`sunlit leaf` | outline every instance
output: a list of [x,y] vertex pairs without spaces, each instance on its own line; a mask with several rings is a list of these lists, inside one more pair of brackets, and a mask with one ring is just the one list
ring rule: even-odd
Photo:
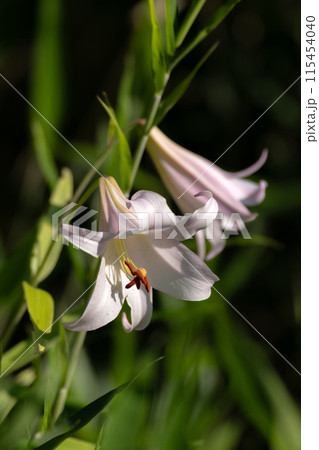
[[[26,340],[20,342],[11,348],[3,354],[1,361],[1,372],[2,376],[6,376],[24,366],[32,361],[36,358],[41,354],[37,349],[37,346],[32,344],[34,343],[30,340]],[[54,337],[46,346],[44,351],[47,351],[51,346],[56,345],[57,340]]]
[[[82,428],[93,419],[96,415],[100,413],[109,402],[120,392],[127,387],[127,384],[124,384],[114,389],[105,394],[70,416],[68,420],[69,424],[69,429],[65,432],[56,436],[53,438],[42,444],[37,442],[34,443],[34,447],[43,450],[48,450],[56,448],[59,444],[66,440],[71,434],[77,431]],[[45,436],[41,439],[45,440]]]
[[0,390],[0,423],[4,422],[3,421],[13,408],[17,402],[17,399],[13,397],[7,392],[4,390]]
[[52,271],[55,267],[60,255],[62,248],[62,240],[60,234],[54,237],[58,240],[54,241],[53,238],[56,233],[53,229],[50,221],[48,217],[43,217],[40,221],[38,228],[36,241],[33,247],[30,263],[31,274],[35,279],[38,284],[45,279]]
[[57,447],[55,447],[59,450],[93,450],[97,447],[93,443],[78,439],[74,438],[68,438],[61,444]]
[[51,205],[58,207],[62,207],[71,201],[73,194],[73,175],[69,168],[64,167],[61,171],[61,175],[57,182],[51,195],[49,201]]
[[153,78],[155,86],[156,91],[159,92],[163,87],[166,67],[165,62],[165,58],[162,44],[161,39],[160,32],[156,16],[154,4],[153,0],[148,0],[152,30],[151,48],[152,54],[152,62]]
[[40,330],[46,333],[50,333],[54,316],[54,302],[52,296],[47,292],[39,288],[35,288],[27,283],[28,282],[23,282],[23,286],[25,298],[30,316],[32,320],[38,328]]
[[206,2],[206,0],[193,0],[193,1],[189,8],[188,8],[186,16],[181,25],[176,38],[176,46],[179,47],[183,42],[189,30],[196,19],[199,13]]
[[214,51],[217,47],[219,43],[215,43],[205,54],[190,73],[166,98],[164,98],[160,105],[155,121],[156,125],[164,118],[167,113],[179,100],[185,92],[189,86],[196,74],[200,68]]

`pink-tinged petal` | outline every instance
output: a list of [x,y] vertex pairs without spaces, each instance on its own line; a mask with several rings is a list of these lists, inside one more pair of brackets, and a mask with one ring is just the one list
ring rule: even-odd
[[168,190],[183,212],[192,212],[194,209],[194,196],[200,191],[208,190],[212,192],[219,206],[220,211],[226,213],[235,211],[241,214],[244,219],[250,219],[250,213],[243,203],[238,200],[233,194],[230,186],[228,173],[223,171],[217,166],[205,158],[189,151],[175,143],[166,136],[158,129],[155,126],[151,131],[147,147],[154,162]]
[[136,212],[146,212],[152,214],[157,212],[170,213],[173,211],[168,207],[167,202],[165,198],[159,194],[154,192],[145,190],[140,191],[136,192],[128,203],[133,207]]
[[157,228],[165,228],[170,227],[174,224],[175,216],[171,209],[168,207],[166,199],[160,195],[151,191],[142,190],[137,192],[136,192],[128,202],[139,223],[139,230],[144,231],[154,230]]
[[131,309],[131,323],[128,319],[125,313],[122,314],[122,323],[125,331],[130,332],[134,329],[138,330],[142,330],[146,328],[150,322],[152,315],[153,308],[152,303],[152,288],[148,294],[143,286],[138,290],[135,285],[131,288],[126,290],[127,302]]
[[260,203],[264,200],[265,196],[265,192],[267,187],[267,181],[262,180],[258,183],[253,182],[249,180],[243,179],[239,179],[235,178],[230,180],[230,183],[233,191],[237,198],[247,206],[252,206]]
[[104,231],[108,231],[111,233],[115,234],[119,232],[119,213],[129,213],[127,206],[127,201],[123,193],[117,183],[113,177],[107,177],[105,178],[100,178],[99,184],[100,190],[100,197],[101,207],[102,213],[100,219],[100,228]]
[[65,239],[71,243],[76,248],[80,249],[93,256],[97,257],[104,253],[107,243],[110,240],[114,237],[111,233],[103,232],[98,232],[74,226],[68,224],[64,224],[61,229],[61,233]]
[[[212,224],[218,213],[218,204],[215,199],[211,196],[202,207],[195,210],[189,217],[185,225],[185,227],[191,236],[195,235],[198,232],[207,228],[211,224]],[[184,239],[182,235],[180,239],[178,235],[175,239],[181,240],[185,240],[185,236]]]
[[66,328],[73,331],[89,331],[94,330],[103,326],[114,320],[118,315],[122,307],[125,298],[124,285],[126,278],[121,270],[118,262],[114,263],[117,257],[116,252],[112,243],[110,243],[107,248],[105,257],[102,257],[99,271],[93,293],[83,314],[76,322],[63,323]]
[[206,252],[206,247],[205,230],[199,230],[195,236],[196,243],[197,249],[197,253],[201,260],[204,260]]
[[199,257],[184,246],[174,240],[168,240],[154,239],[150,236],[142,235],[138,235],[127,238],[126,242],[126,247],[135,264],[139,267],[144,267],[147,271],[147,275],[149,282],[152,287],[177,298],[188,300],[202,300],[209,297],[213,283],[218,280],[217,276],[213,274],[207,266]]
[[261,180],[257,186],[259,187],[255,189],[255,191],[250,193],[250,195],[246,197],[242,200],[245,205],[249,206],[253,206],[259,204],[264,200],[266,192],[266,189],[268,185],[267,181]]
[[268,150],[264,149],[261,154],[260,158],[253,164],[247,168],[240,171],[229,174],[233,177],[240,178],[246,177],[251,175],[258,171],[265,163],[268,157]]
[[206,257],[205,260],[209,261],[222,252],[222,251],[225,247],[226,243],[226,239],[224,238],[223,233],[222,225],[221,221],[216,220],[207,230],[206,233],[209,236],[208,241],[211,245],[211,248]]
[[[178,240],[183,240],[188,239],[193,236],[196,232],[207,227],[207,224],[211,223],[217,215],[218,209],[218,205],[210,192],[206,191],[199,193],[206,198],[205,204],[200,208],[195,210],[193,214],[182,216],[176,216],[168,206],[165,198],[158,194],[148,191],[138,191],[132,198],[130,203],[137,217],[139,218],[141,227],[139,229],[140,232],[160,232],[160,236],[174,238]],[[127,232],[127,236],[134,233]]]
[[165,229],[163,229],[163,239],[176,239],[177,241],[181,241],[189,239],[193,236],[198,232],[207,228],[214,220],[218,213],[218,205],[214,198],[210,198],[201,208],[197,209],[191,214],[186,214],[183,216],[175,216],[176,226]]

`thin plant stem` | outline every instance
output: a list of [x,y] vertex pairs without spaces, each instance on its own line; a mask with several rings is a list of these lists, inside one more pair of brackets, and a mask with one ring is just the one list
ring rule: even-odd
[[78,332],[76,336],[74,344],[72,349],[72,353],[68,367],[66,373],[63,384],[59,390],[53,409],[52,416],[52,426],[56,422],[62,412],[63,412],[68,392],[70,388],[72,380],[78,361],[86,336],[86,332]]
[[132,189],[136,175],[140,165],[141,160],[143,156],[146,145],[148,138],[149,133],[154,123],[155,118],[164,92],[168,81],[170,76],[170,72],[167,72],[165,76],[163,88],[158,92],[154,94],[153,100],[150,112],[145,125],[143,132],[139,141],[137,147],[134,158],[131,173],[130,181],[128,189],[126,193],[127,197]]

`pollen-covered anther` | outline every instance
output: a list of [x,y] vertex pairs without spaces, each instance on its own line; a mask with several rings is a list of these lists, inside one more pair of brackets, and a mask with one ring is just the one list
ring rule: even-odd
[[136,285],[137,289],[140,289],[141,285],[141,283],[143,283],[145,287],[147,292],[150,292],[150,288],[148,280],[146,276],[147,272],[145,268],[141,267],[136,270],[135,271],[131,263],[125,260],[124,262],[125,264],[128,268],[131,274],[134,278],[124,287],[128,289],[132,287],[132,286]]

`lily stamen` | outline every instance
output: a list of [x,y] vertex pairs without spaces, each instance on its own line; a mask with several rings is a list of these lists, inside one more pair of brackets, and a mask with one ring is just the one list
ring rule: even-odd
[[136,285],[137,289],[139,290],[141,286],[141,283],[143,283],[145,287],[147,292],[150,292],[150,288],[148,280],[146,276],[147,272],[143,267],[139,268],[135,270],[130,262],[125,260],[124,262],[130,271],[132,276],[134,277],[125,287],[126,289],[130,288],[135,285]]

